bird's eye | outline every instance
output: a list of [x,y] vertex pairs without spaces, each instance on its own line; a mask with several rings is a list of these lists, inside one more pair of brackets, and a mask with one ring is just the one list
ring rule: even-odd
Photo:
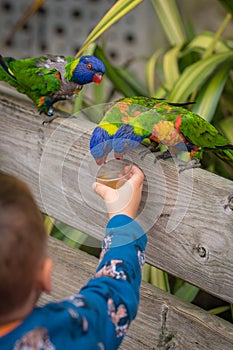
[[87,69],[91,70],[92,68],[92,67],[91,63],[87,63],[86,65]]

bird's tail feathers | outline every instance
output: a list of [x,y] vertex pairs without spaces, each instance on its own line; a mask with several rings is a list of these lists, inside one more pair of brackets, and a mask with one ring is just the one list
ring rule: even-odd
[[156,98],[158,97],[154,98],[157,100],[166,102],[168,105],[181,107],[186,106],[191,104],[191,105],[196,103],[195,101],[179,102],[170,102],[168,101],[164,98]]
[[233,150],[233,145],[232,144],[228,144],[224,146],[220,146],[222,145],[215,147],[219,150]]
[[228,164],[233,168],[233,151],[231,151],[231,149],[233,150],[233,145],[228,145],[230,146],[232,146],[227,149],[219,149],[215,152],[214,152],[218,158],[219,158]]
[[192,101],[188,102],[167,102],[169,105],[174,106],[181,107],[191,105],[196,103],[195,101]]
[[9,79],[9,77],[12,78],[15,82],[16,80],[16,79],[13,73],[10,69],[7,64],[8,63],[14,60],[14,59],[10,57],[5,57],[4,59],[2,55],[0,55],[0,65],[7,75]]
[[223,150],[233,150],[233,144],[226,144],[224,145],[218,145],[214,147],[216,148],[211,148],[205,147],[205,150],[209,150],[215,152],[217,152]]

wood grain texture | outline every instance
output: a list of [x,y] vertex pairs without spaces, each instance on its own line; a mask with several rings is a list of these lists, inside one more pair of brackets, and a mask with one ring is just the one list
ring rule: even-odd
[[[211,315],[199,308],[180,300],[165,292],[146,283],[142,283],[141,290],[141,297],[139,309],[136,319],[132,323],[126,336],[121,346],[121,350],[149,350],[156,349],[163,350],[167,349],[198,350],[230,350],[233,346],[233,334],[232,325],[225,321],[215,316]],[[84,252],[67,246],[55,238],[49,237],[49,254],[54,261],[53,284],[53,288],[54,292],[50,295],[43,295],[39,301],[39,305],[66,297],[78,291],[94,274],[98,261],[95,257],[91,256]]]
[[[145,156],[144,161],[140,159],[138,149],[132,155],[133,161],[142,168],[146,177],[141,208],[137,219],[148,233],[149,241],[147,252],[147,259],[150,263],[203,289],[225,300],[233,302],[233,212],[228,205],[228,197],[233,191],[233,182],[200,169],[189,170],[179,175],[175,161],[160,161],[155,164],[153,155]],[[104,207],[100,199],[91,191],[91,185],[94,179],[90,169],[91,159],[89,152],[89,141],[90,133],[95,125],[85,118],[84,114],[66,119],[57,119],[50,125],[42,126],[43,117],[36,114],[34,106],[25,100],[2,91],[0,98],[0,170],[15,175],[29,183],[42,211],[100,240],[103,238],[107,218]],[[60,112],[60,116],[66,116]]]

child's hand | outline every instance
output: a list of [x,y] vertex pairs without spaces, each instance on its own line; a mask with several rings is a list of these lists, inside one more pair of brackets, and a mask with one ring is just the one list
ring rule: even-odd
[[97,194],[101,196],[105,202],[106,208],[110,218],[118,214],[123,214],[128,216],[134,219],[136,217],[141,198],[144,176],[143,172],[137,167],[133,166],[131,171],[130,178],[123,186],[116,190],[97,182],[93,184],[93,188]]

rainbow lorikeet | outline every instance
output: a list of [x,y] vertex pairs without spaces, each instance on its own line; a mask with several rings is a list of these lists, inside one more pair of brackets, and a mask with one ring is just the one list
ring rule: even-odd
[[50,117],[53,116],[53,104],[58,101],[67,99],[78,93],[82,89],[83,85],[93,82],[98,84],[100,83],[105,72],[105,67],[101,60],[93,56],[83,56],[77,59],[70,57],[56,56],[48,55],[41,57],[16,60],[10,57],[2,57],[0,54],[0,81],[6,82],[17,89],[21,93],[26,94],[35,104],[40,112],[46,114]]
[[[108,155],[112,149],[112,142],[115,135],[121,125],[126,124],[132,120],[137,119],[141,114],[146,112],[150,110],[163,101],[163,104],[169,106],[176,106],[180,103],[169,103],[162,100],[164,99],[159,99],[137,96],[133,96],[135,97],[123,98],[118,100],[114,102],[110,103],[106,109],[104,116],[98,125],[92,133],[90,140],[90,150],[92,155],[95,159],[96,163],[100,165],[104,163]],[[180,104],[185,105],[187,103]]]
[[119,127],[112,140],[112,144],[115,154],[115,158],[121,159],[125,153],[133,149],[146,138],[150,138],[150,140],[156,144],[161,144],[167,147],[168,151],[164,153],[165,157],[172,154],[176,155],[185,151],[190,153],[190,158],[198,161],[196,162],[191,162],[193,165],[202,159],[203,151],[213,151],[217,156],[226,161],[233,166],[233,153],[230,151],[233,147],[224,136],[222,136],[214,126],[198,115],[179,106],[172,106],[163,101],[155,102],[154,107],[141,114],[136,118],[132,119],[128,122],[123,124]]

